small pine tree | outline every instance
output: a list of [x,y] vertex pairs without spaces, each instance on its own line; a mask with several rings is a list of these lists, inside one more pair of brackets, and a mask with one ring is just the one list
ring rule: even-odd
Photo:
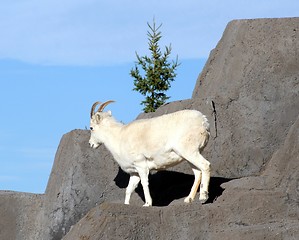
[[[153,112],[160,106],[164,104],[169,97],[165,93],[171,86],[171,82],[175,80],[176,74],[176,70],[179,65],[177,56],[175,61],[169,62],[168,59],[170,55],[172,50],[171,45],[165,47],[165,51],[166,52],[162,53],[159,46],[159,42],[162,36],[159,30],[162,25],[161,23],[157,28],[154,19],[153,22],[153,26],[148,23],[149,31],[147,32],[148,40],[148,44],[151,55],[150,57],[146,56],[140,57],[136,51],[137,62],[135,63],[135,67],[131,70],[130,74],[134,79],[134,86],[133,90],[139,92],[145,96],[145,100],[143,100],[140,104],[145,105],[144,112]],[[139,66],[141,67],[144,76],[142,76]]]

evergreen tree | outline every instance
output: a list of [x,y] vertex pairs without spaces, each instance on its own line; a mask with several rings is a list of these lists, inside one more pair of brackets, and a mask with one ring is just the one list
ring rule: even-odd
[[169,97],[165,93],[171,86],[171,82],[175,80],[176,74],[176,69],[179,65],[177,56],[175,61],[169,62],[168,59],[170,55],[172,50],[171,45],[165,47],[165,51],[163,54],[159,46],[159,42],[162,36],[159,30],[163,24],[160,24],[157,28],[154,19],[153,21],[153,25],[147,24],[149,28],[147,32],[149,49],[151,53],[150,57],[146,56],[140,57],[136,51],[137,62],[135,63],[135,67],[131,70],[130,74],[134,79],[134,86],[136,86],[132,89],[139,92],[146,97],[140,104],[145,105],[144,112],[153,112],[160,106],[164,104]]

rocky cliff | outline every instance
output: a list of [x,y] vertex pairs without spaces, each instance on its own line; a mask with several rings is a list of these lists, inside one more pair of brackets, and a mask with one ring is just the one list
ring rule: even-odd
[[241,178],[223,184],[224,192],[213,203],[202,205],[197,202],[187,205],[177,202],[164,207],[143,208],[139,206],[129,206],[125,207],[121,204],[106,203],[92,209],[66,236],[63,240],[80,239],[221,239],[225,240],[238,239],[294,239],[298,239],[299,235],[299,187],[299,168],[298,164],[299,144],[299,117],[291,128],[284,142],[278,151],[272,157],[265,172],[259,176]]
[[81,239],[258,239],[299,239],[299,67],[299,18],[238,20],[230,22],[216,48],[212,51],[202,72],[199,76],[191,99],[166,104],[152,114],[141,114],[138,118],[148,118],[182,109],[197,109],[206,114],[211,124],[211,139],[203,154],[211,163],[213,171],[210,187],[210,198],[207,204],[201,205],[198,200],[189,205],[183,204],[183,199],[189,192],[193,179],[188,164],[182,164],[172,169],[154,174],[150,178],[150,187],[155,207],[142,208],[143,194],[140,186],[133,195],[130,206],[123,205],[125,188],[129,177],[120,170],[110,154],[103,146],[96,150],[90,149],[88,145],[89,131],[75,130],[63,136],[58,149],[46,191],[44,195],[8,192],[0,192],[0,239],[62,239],[69,240]]

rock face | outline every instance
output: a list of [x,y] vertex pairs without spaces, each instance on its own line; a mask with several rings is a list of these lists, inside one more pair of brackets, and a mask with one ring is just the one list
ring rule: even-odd
[[0,191],[0,239],[3,240],[40,239],[39,236],[41,227],[40,224],[42,217],[42,211],[43,195],[32,194],[28,193],[23,193],[7,191]]
[[[118,192],[112,178],[111,177],[117,175],[116,167],[109,153],[103,147],[96,151],[91,149],[88,144],[89,136],[89,132],[82,130],[75,130],[63,136],[56,154],[54,164],[47,187],[45,194],[44,208],[43,235],[43,239],[60,239],[69,231],[70,227],[82,218],[88,211],[92,207],[103,202],[104,200],[108,200],[110,195]],[[99,160],[99,155],[102,158]]]
[[207,204],[201,205],[198,200],[188,205],[183,204],[183,200],[190,190],[193,180],[189,164],[182,164],[167,171],[160,172],[150,176],[150,188],[155,207],[142,208],[144,195],[140,186],[132,195],[131,206],[123,205],[125,191],[128,181],[128,176],[120,170],[108,151],[102,145],[97,151],[88,147],[89,131],[75,130],[63,136],[56,155],[52,171],[45,194],[39,195],[26,193],[0,192],[0,239],[37,239],[50,240],[140,239],[299,239],[299,78],[299,17],[289,19],[265,19],[232,21],[227,27],[217,46],[211,53],[206,65],[199,77],[191,99],[166,104],[152,114],[141,114],[138,118],[147,118],[183,109],[197,109],[208,116],[211,126],[211,139],[203,154],[211,163],[213,171],[210,186],[210,198]]
[[292,19],[270,19],[234,21],[228,24],[222,38],[216,48],[211,54],[206,66],[198,80],[192,98],[214,102],[217,119],[217,137],[210,144],[211,148],[207,156],[214,164],[215,174],[228,177],[241,177],[260,173],[260,171],[283,142],[290,127],[296,119],[299,113],[299,40],[299,18]]
[[197,202],[187,205],[175,202],[164,208],[143,208],[139,206],[125,206],[121,204],[106,203],[94,208],[82,219],[72,229],[64,238],[64,240],[81,239],[88,239],[92,240],[101,239],[221,239],[225,240],[236,239],[298,239],[299,234],[299,122],[299,117],[290,129],[285,141],[271,159],[264,173],[256,177],[246,177],[221,184],[225,191],[214,203],[202,205]]

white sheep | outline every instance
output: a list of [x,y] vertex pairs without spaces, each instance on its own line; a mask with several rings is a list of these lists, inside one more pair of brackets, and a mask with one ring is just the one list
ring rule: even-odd
[[200,195],[199,199],[203,204],[208,198],[208,189],[210,178],[210,163],[199,153],[206,145],[208,141],[210,133],[208,120],[201,112],[194,110],[184,110],[149,119],[136,120],[126,125],[116,121],[112,116],[111,111],[103,112],[103,109],[110,103],[115,101],[108,101],[100,105],[99,109],[95,113],[95,108],[101,102],[97,102],[92,105],[90,125],[91,135],[89,143],[92,148],[97,148],[102,142],[111,153],[122,169],[130,175],[129,183],[126,189],[125,204],[129,204],[131,195],[137,186],[140,180],[143,188],[145,198],[145,202],[144,206],[152,206],[152,200],[149,190],[148,174],[152,170],[162,170],[175,165],[185,160],[189,162],[195,175],[195,179],[189,195],[183,201],[188,203],[194,200],[197,191],[200,183]]

